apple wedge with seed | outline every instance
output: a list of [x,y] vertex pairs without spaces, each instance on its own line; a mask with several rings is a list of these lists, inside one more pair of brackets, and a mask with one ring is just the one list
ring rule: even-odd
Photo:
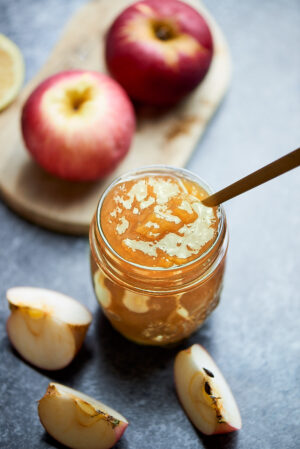
[[42,369],[55,370],[63,368],[71,362],[80,348],[92,319],[92,315],[87,308],[74,299],[58,292],[45,289],[30,287],[16,287],[7,290],[7,298],[11,312],[7,322],[7,332],[11,343],[25,360]]
[[175,376],[175,385],[179,399],[184,409],[195,427],[203,433],[208,435],[231,432],[240,429],[242,424],[238,407],[229,386],[226,381],[221,372],[211,357],[203,347],[198,344],[194,344],[189,348],[178,353],[175,360],[174,372]]
[[38,404],[38,412],[40,420],[45,429],[54,439],[67,446],[74,449],[107,449],[113,446],[121,437],[128,425],[128,423],[124,416],[102,403],[80,392],[73,389],[57,383],[50,383],[45,394]]

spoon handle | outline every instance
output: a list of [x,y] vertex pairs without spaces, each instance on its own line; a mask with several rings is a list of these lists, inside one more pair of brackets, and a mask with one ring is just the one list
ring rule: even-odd
[[278,176],[299,166],[300,164],[300,148],[295,150],[278,159],[256,171],[241,179],[221,190],[206,198],[201,202],[206,206],[212,207],[218,205],[247,191],[268,181]]

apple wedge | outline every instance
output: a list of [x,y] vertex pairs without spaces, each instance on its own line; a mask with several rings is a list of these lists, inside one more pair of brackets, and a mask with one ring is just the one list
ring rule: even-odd
[[189,348],[178,353],[175,360],[174,372],[175,376],[175,384],[178,396],[182,405],[190,419],[197,429],[203,433],[208,435],[231,432],[240,429],[242,424],[239,411],[231,390],[221,372],[213,360],[204,348],[198,344],[194,344]]
[[34,365],[42,369],[53,370],[61,369],[70,363],[80,348],[92,319],[91,313],[84,306],[74,299],[58,292],[45,289],[29,287],[17,287],[7,290],[7,297],[11,313],[7,321],[7,333],[12,344],[22,357]]
[[59,442],[73,449],[107,449],[113,446],[120,438],[128,426],[127,420],[120,414],[111,408],[100,402],[78,391],[57,383],[50,383],[45,394],[38,404],[38,410],[40,421],[48,433]]

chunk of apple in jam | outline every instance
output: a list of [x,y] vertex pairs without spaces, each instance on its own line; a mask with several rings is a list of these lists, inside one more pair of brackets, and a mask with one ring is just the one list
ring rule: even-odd
[[208,435],[231,432],[240,429],[242,425],[239,410],[230,388],[218,367],[204,348],[198,344],[194,344],[189,348],[178,353],[175,360],[174,372],[175,376],[175,384],[178,396],[183,407],[195,427],[203,433]]
[[12,344],[24,359],[36,366],[43,369],[52,370],[60,369],[66,366],[72,361],[82,344],[92,319],[91,313],[81,304],[77,300],[55,291],[45,289],[29,287],[16,287],[7,290],[7,297],[11,313],[7,321],[7,333]]
[[120,438],[128,426],[127,420],[120,414],[111,408],[100,402],[78,391],[57,383],[50,383],[45,394],[38,404],[38,411],[40,420],[45,429],[54,439],[67,446],[74,449],[107,449],[113,446]]

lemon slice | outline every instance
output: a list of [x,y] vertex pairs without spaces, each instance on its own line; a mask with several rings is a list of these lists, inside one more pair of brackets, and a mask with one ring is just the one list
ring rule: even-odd
[[0,111],[15,99],[22,85],[24,77],[24,62],[23,57],[18,47],[9,39],[2,34],[0,34]]

